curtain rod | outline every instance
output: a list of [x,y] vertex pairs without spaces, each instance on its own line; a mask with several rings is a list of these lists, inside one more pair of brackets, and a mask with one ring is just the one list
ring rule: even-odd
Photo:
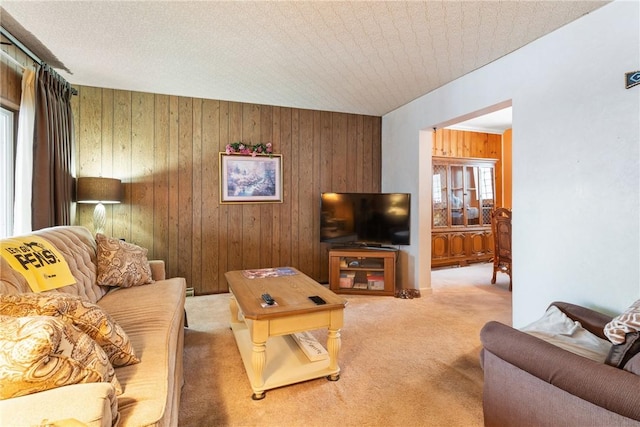
[[[78,95],[78,91],[74,88],[64,79],[56,72],[29,49],[4,28],[5,27],[0,26],[0,34],[7,38],[10,42],[24,53],[39,65],[47,68],[52,71],[68,85],[72,95]],[[5,57],[11,58],[12,61],[20,66],[24,69],[25,67],[12,57],[8,53],[1,49],[0,49]]]

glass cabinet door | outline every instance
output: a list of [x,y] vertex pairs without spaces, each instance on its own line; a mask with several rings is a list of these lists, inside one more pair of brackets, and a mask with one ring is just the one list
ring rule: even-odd
[[450,163],[434,163],[433,168],[432,193],[433,197],[432,204],[432,218],[433,228],[480,226],[491,226],[491,212],[494,206],[495,193],[494,168],[491,164],[478,162],[474,165],[470,165]]
[[433,197],[432,205],[433,209],[432,214],[433,227],[448,227],[448,215],[447,211],[448,201],[447,194],[448,182],[447,165],[434,164],[433,169],[432,193]]
[[450,167],[451,175],[451,190],[449,195],[451,199],[450,206],[451,204],[451,226],[462,226],[466,225],[465,222],[464,208],[465,200],[465,166],[459,165],[453,165]]
[[465,168],[466,188],[464,193],[465,197],[464,201],[466,225],[480,225],[479,216],[479,208],[480,204],[478,186],[478,167],[471,166]]
[[495,203],[495,191],[494,172],[494,168],[490,166],[482,166],[478,167],[477,166],[478,180],[479,202],[480,216],[481,225],[491,225],[491,213]]

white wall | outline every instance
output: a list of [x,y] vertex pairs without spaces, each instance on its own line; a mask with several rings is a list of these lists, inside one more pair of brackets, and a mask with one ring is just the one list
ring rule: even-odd
[[563,300],[618,314],[640,297],[640,86],[624,89],[624,73],[640,69],[640,1],[613,2],[498,60],[412,102],[384,116],[382,120],[382,191],[410,191],[412,195],[412,245],[404,249],[409,260],[403,284],[430,290],[430,240],[429,184],[431,161],[429,144],[428,130],[434,126],[491,106],[511,101],[513,106],[513,247],[514,254],[513,325],[522,326],[540,317],[551,301]]

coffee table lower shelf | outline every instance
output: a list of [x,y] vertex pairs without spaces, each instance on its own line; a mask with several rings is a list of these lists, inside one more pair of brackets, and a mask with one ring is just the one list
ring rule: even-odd
[[338,381],[340,369],[330,369],[330,358],[317,361],[310,361],[295,341],[290,335],[276,336],[269,337],[266,343],[266,361],[262,376],[264,381],[262,385],[256,383],[252,361],[253,345],[248,327],[244,322],[230,323],[253,391],[252,399],[257,400],[264,398],[266,390],[272,389],[305,381],[325,377],[332,381]]

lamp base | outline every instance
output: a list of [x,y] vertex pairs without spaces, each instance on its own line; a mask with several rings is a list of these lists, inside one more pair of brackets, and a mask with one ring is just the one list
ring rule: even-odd
[[95,233],[104,233],[104,229],[106,225],[106,211],[104,206],[102,203],[98,203],[95,207],[93,215],[93,225]]

